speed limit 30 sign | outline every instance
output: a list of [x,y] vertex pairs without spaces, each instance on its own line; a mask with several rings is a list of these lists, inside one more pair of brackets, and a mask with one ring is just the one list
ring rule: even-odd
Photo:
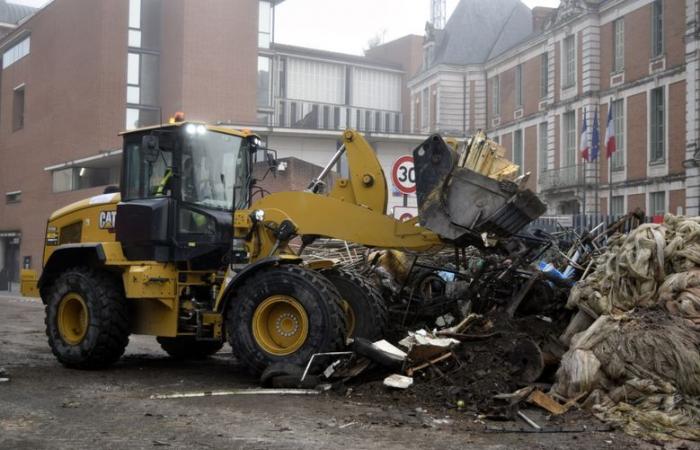
[[398,158],[394,163],[392,169],[392,180],[395,187],[403,194],[412,194],[416,192],[415,175],[414,161],[412,155],[405,155]]

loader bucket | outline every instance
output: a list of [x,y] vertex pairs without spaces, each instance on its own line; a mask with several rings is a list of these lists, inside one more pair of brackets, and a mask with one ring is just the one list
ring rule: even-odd
[[478,244],[482,242],[481,234],[485,232],[491,237],[502,238],[515,234],[546,211],[546,207],[532,191],[519,188],[515,182],[504,180],[500,181],[464,167],[460,167],[460,161],[466,160],[465,156],[452,149],[439,135],[432,135],[414,150],[413,154],[416,174],[417,200],[421,225],[440,235],[444,239],[460,244]]

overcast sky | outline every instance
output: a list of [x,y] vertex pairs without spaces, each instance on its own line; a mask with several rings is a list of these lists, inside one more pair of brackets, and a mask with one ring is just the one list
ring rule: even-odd
[[[371,38],[382,33],[386,42],[409,34],[423,34],[425,25],[430,13],[430,0],[287,0],[277,8],[276,41],[281,43],[361,55]],[[560,0],[522,0],[528,7],[541,6],[557,7]],[[36,6],[44,5],[48,0],[8,0],[12,2]],[[457,4],[459,0],[447,0],[448,17]]]

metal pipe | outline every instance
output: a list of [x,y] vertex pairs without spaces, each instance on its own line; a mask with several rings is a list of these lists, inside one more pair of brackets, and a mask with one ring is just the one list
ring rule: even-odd
[[328,173],[337,162],[344,153],[346,148],[344,143],[336,152],[329,162],[324,168],[320,174],[313,180],[312,180],[307,189],[308,192],[316,193],[316,190],[321,183],[323,178],[325,178]]

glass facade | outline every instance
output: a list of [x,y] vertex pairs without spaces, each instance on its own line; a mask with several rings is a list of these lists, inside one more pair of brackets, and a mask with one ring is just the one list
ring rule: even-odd
[[161,121],[160,106],[160,63],[159,50],[160,46],[161,0],[129,0],[129,18],[127,67],[126,106],[125,124],[126,130],[156,124]]

